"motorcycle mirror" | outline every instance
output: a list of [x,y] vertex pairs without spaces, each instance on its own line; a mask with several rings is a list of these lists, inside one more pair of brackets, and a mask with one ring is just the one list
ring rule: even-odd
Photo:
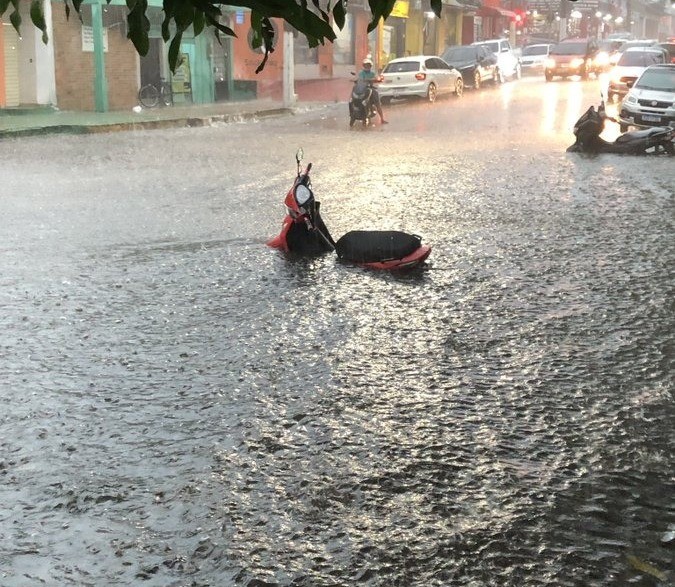
[[296,161],[298,164],[299,165],[302,160],[304,156],[304,153],[302,147],[299,147],[296,153]]

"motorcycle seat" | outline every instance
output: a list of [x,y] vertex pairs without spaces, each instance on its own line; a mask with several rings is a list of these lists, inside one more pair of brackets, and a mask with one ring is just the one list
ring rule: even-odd
[[351,231],[342,236],[336,243],[336,252],[339,258],[348,260],[358,263],[370,263],[402,258],[412,253],[421,246],[421,237],[399,231],[369,231]]
[[617,138],[615,142],[617,143],[630,142],[636,140],[643,140],[651,137],[656,136],[669,129],[666,127],[656,127],[652,128],[632,131],[627,132]]

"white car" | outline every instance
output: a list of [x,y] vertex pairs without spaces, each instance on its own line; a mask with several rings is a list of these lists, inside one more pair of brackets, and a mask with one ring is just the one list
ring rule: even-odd
[[437,56],[419,55],[393,59],[386,65],[381,75],[377,89],[383,103],[394,99],[412,97],[420,97],[432,103],[436,101],[437,97],[444,94],[454,94],[459,97],[463,94],[464,84],[461,73]]
[[497,56],[498,74],[499,81],[503,82],[506,78],[521,79],[521,63],[511,47],[510,42],[506,39],[492,39],[490,40],[480,41],[472,43],[472,45],[482,45]]
[[619,121],[621,132],[625,132],[629,126],[641,128],[648,128],[654,126],[662,126],[675,125],[675,64],[662,64],[660,65],[653,65],[645,69],[635,83],[629,83],[630,90],[620,105]]
[[651,65],[666,63],[666,57],[663,51],[658,47],[636,47],[625,50],[621,55],[615,67],[611,70],[608,91],[608,98],[611,102],[615,96],[621,98],[628,93],[629,87],[629,83],[634,83],[644,70]]
[[546,61],[553,44],[532,44],[522,48],[520,61],[522,74],[525,75],[534,74],[539,75],[543,75]]

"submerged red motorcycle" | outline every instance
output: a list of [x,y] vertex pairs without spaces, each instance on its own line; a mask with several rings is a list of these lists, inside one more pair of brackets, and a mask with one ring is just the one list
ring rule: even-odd
[[309,174],[312,167],[310,162],[302,172],[301,162],[303,153],[301,148],[296,154],[297,176],[284,201],[287,213],[283,221],[280,234],[267,242],[268,246],[288,252],[304,255],[313,255],[334,251],[341,260],[353,263],[363,267],[386,270],[408,270],[422,266],[431,253],[431,247],[422,244],[419,236],[399,231],[351,231],[334,241],[320,214],[320,203],[314,198]]

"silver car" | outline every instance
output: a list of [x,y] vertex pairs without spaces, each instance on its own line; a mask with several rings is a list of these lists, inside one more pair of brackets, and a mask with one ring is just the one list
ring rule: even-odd
[[641,128],[646,128],[654,126],[662,126],[675,125],[675,64],[661,64],[659,65],[651,65],[644,70],[635,83],[629,83],[630,88],[620,107],[619,121],[621,132],[625,132],[630,126]]
[[521,70],[523,75],[530,75],[535,74],[541,76],[544,72],[546,62],[553,44],[532,44],[522,48],[521,56],[520,60],[521,64]]
[[381,76],[378,91],[382,101],[387,102],[393,99],[412,97],[420,97],[432,103],[436,101],[437,97],[444,94],[454,94],[459,97],[463,94],[464,84],[461,73],[437,56],[418,55],[394,59],[385,66]]

